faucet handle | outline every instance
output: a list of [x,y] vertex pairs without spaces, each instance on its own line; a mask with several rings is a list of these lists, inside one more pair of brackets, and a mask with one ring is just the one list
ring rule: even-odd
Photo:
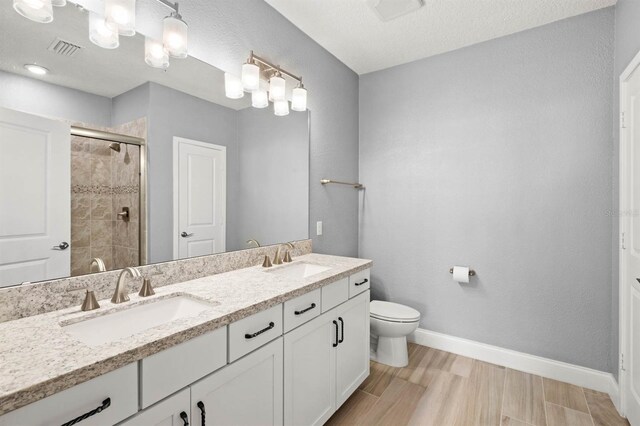
[[151,276],[145,276],[143,280],[143,284],[138,294],[141,297],[146,297],[151,296],[155,294],[155,292],[153,289],[151,282]]
[[262,267],[267,268],[272,267],[272,263],[268,255],[266,255],[264,256],[264,260],[262,266]]
[[89,290],[87,289],[86,291],[85,298],[81,306],[81,310],[84,311],[89,311],[94,310],[99,308],[100,306],[96,298],[93,290]]
[[285,253],[284,257],[283,262],[289,263],[293,261],[292,260],[290,253],[290,250],[286,250]]

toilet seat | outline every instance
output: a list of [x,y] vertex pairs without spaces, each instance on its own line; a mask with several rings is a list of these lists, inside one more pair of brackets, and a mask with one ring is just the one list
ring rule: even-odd
[[407,306],[395,303],[383,301],[371,301],[370,306],[370,317],[385,321],[402,323],[415,322],[420,320],[420,313],[416,310]]

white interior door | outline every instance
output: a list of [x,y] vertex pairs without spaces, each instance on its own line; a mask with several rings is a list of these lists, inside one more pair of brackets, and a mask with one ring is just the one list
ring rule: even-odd
[[225,236],[226,214],[226,147],[174,137],[174,258],[184,258],[224,252],[226,248]]
[[61,122],[11,110],[0,108],[0,287],[27,282],[70,276],[70,127]]
[[622,94],[621,98],[623,118],[621,132],[622,137],[621,152],[621,204],[623,213],[621,221],[623,240],[621,245],[622,275],[621,298],[622,302],[621,347],[623,356],[620,370],[624,411],[632,425],[640,425],[640,280],[640,219],[640,66],[630,73],[626,81],[622,83]]

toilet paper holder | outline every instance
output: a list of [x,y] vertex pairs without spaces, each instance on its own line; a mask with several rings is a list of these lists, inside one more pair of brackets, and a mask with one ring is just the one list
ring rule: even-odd
[[[475,276],[476,274],[475,270],[470,269],[469,272],[469,276]],[[450,268],[449,271],[450,274],[453,274],[453,268]]]

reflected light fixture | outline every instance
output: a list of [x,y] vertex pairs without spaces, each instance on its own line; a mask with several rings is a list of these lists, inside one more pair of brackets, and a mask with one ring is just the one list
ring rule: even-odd
[[269,103],[267,91],[262,89],[258,89],[252,92],[252,106],[255,108],[264,108],[268,107]]
[[253,62],[252,54],[250,58],[242,67],[242,81],[243,87],[245,91],[252,92],[259,89],[260,79],[260,69],[258,65]]
[[107,49],[116,49],[119,45],[119,36],[117,28],[107,24],[105,17],[103,15],[93,12],[89,12],[89,35],[90,41],[100,47]]
[[105,0],[105,15],[107,24],[112,27],[117,27],[119,35],[126,36],[132,36],[136,34],[135,23],[135,15],[136,0]]
[[227,98],[234,99],[239,99],[243,97],[244,93],[241,79],[229,73],[225,73],[225,94]]
[[291,109],[295,111],[307,111],[307,91],[303,85],[301,81],[298,86],[292,90]]
[[188,54],[188,26],[181,16],[178,12],[178,3],[175,3],[175,9],[170,15],[164,18],[163,25],[163,42],[166,49],[172,57],[181,58],[186,58]]
[[13,6],[14,10],[24,17],[33,21],[40,23],[48,23],[53,21],[52,0],[13,0]]
[[289,114],[289,105],[288,101],[284,100],[280,100],[282,101],[275,101],[274,104],[274,112],[276,116],[285,116]]
[[67,0],[52,0],[52,5],[55,7],[62,7],[66,6],[67,2]]
[[40,76],[48,74],[49,70],[46,68],[42,66],[34,64],[25,64],[24,67],[27,70],[32,73]]
[[156,40],[149,37],[145,37],[145,61],[148,65],[156,68],[165,69],[169,67],[169,55],[167,51],[164,47],[162,42]]

